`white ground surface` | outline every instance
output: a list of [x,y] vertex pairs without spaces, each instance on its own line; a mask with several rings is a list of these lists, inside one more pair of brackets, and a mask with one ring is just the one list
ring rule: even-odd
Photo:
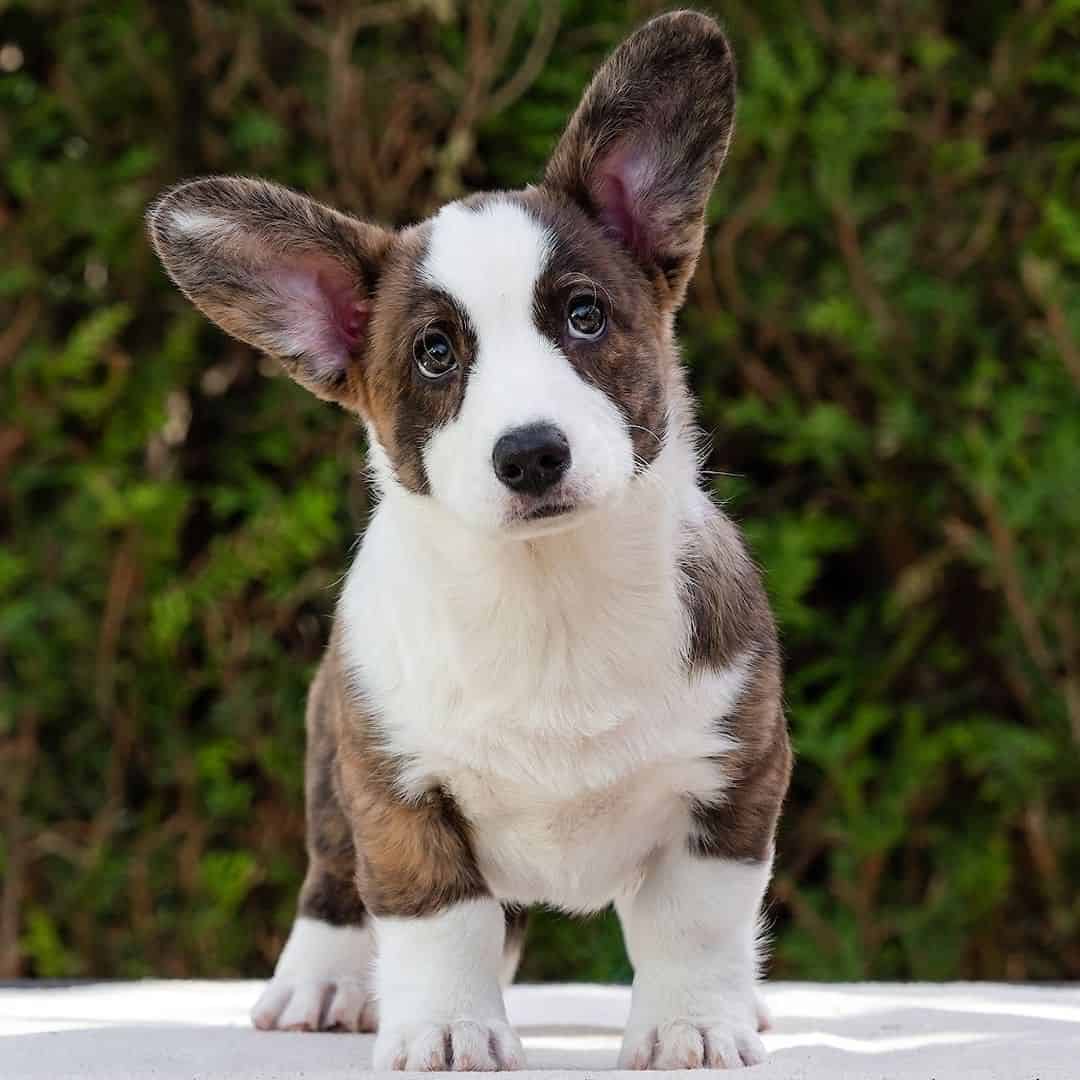
[[[823,985],[780,983],[767,987],[766,998],[774,1016],[774,1029],[764,1037],[772,1056],[766,1064],[745,1072],[746,1080],[968,1080],[1080,1080],[1080,987],[1046,988],[985,984]],[[31,984],[0,988],[0,1080],[87,1077],[96,1080],[201,1080],[207,1078],[335,1080],[369,1074],[370,1035],[259,1033],[248,1026],[247,1012],[261,985],[253,982],[146,982],[50,987]],[[590,986],[518,987],[509,990],[508,1009],[524,1040],[532,1075],[570,1079],[613,1067],[630,996],[625,988]]]

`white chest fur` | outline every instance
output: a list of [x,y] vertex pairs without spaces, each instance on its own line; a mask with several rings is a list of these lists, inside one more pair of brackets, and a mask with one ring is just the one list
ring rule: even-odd
[[471,825],[479,866],[497,897],[584,910],[602,906],[634,881],[647,855],[687,823],[687,796],[713,797],[725,783],[716,759],[732,746],[721,725],[742,689],[746,664],[691,679],[686,672],[687,622],[677,562],[689,520],[702,511],[701,495],[684,480],[681,492],[652,478],[620,503],[570,531],[535,542],[482,540],[421,498],[394,493],[380,505],[349,576],[340,607],[345,654],[385,732],[388,750],[408,761],[401,783],[408,794],[439,784],[452,794]]

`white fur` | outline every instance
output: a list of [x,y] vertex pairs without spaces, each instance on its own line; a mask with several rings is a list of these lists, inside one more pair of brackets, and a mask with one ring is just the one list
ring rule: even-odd
[[640,889],[617,903],[628,949],[635,971],[632,1005],[619,1063],[621,1068],[726,1068],[757,1064],[766,1056],[757,1033],[759,1011],[754,990],[759,912],[771,870],[771,861],[751,863],[691,856],[683,843],[660,851],[647,870]]
[[298,916],[275,968],[275,977],[289,977],[326,978],[342,974],[365,978],[369,976],[373,956],[372,935],[367,927],[335,926],[314,918]]
[[450,1067],[446,1050],[448,1041],[456,1070],[520,1067],[523,1062],[521,1044],[508,1025],[500,984],[503,955],[504,917],[501,906],[489,898],[460,903],[439,913],[421,919],[381,918],[377,924],[379,947],[376,981],[380,1010],[380,1026],[373,1057],[374,1069],[434,1070]]
[[509,430],[534,422],[549,422],[562,430],[570,445],[572,464],[560,487],[560,499],[589,507],[606,502],[624,488],[633,470],[633,445],[627,425],[615,404],[601,391],[582,380],[562,351],[538,331],[533,317],[534,287],[547,262],[554,238],[524,207],[507,200],[494,200],[475,210],[449,204],[435,217],[423,271],[429,282],[453,297],[467,315],[475,333],[478,350],[469,373],[465,398],[457,418],[432,435],[422,455],[433,495],[471,524],[493,530],[504,526],[515,505],[515,497],[497,478],[492,467],[492,452],[497,439]]
[[298,916],[276,966],[273,978],[261,994],[252,1011],[253,1022],[260,1028],[302,1029],[315,1030],[337,1026],[352,1030],[371,1029],[374,1023],[374,1009],[370,990],[373,958],[373,941],[370,929],[347,926],[333,926],[320,920]]

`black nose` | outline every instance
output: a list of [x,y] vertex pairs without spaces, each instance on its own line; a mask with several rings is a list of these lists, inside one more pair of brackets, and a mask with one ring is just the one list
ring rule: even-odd
[[498,478],[513,491],[526,494],[540,495],[555,485],[567,470],[571,461],[569,444],[561,431],[552,425],[537,423],[515,429],[501,436],[496,442],[493,453],[493,467]]

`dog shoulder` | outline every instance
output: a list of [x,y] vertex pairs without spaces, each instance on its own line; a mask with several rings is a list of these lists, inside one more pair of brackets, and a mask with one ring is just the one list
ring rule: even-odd
[[760,667],[779,658],[777,631],[759,570],[749,553],[738,526],[703,495],[698,518],[689,528],[679,559],[684,602],[689,628],[688,664],[694,672],[727,668],[749,653]]

